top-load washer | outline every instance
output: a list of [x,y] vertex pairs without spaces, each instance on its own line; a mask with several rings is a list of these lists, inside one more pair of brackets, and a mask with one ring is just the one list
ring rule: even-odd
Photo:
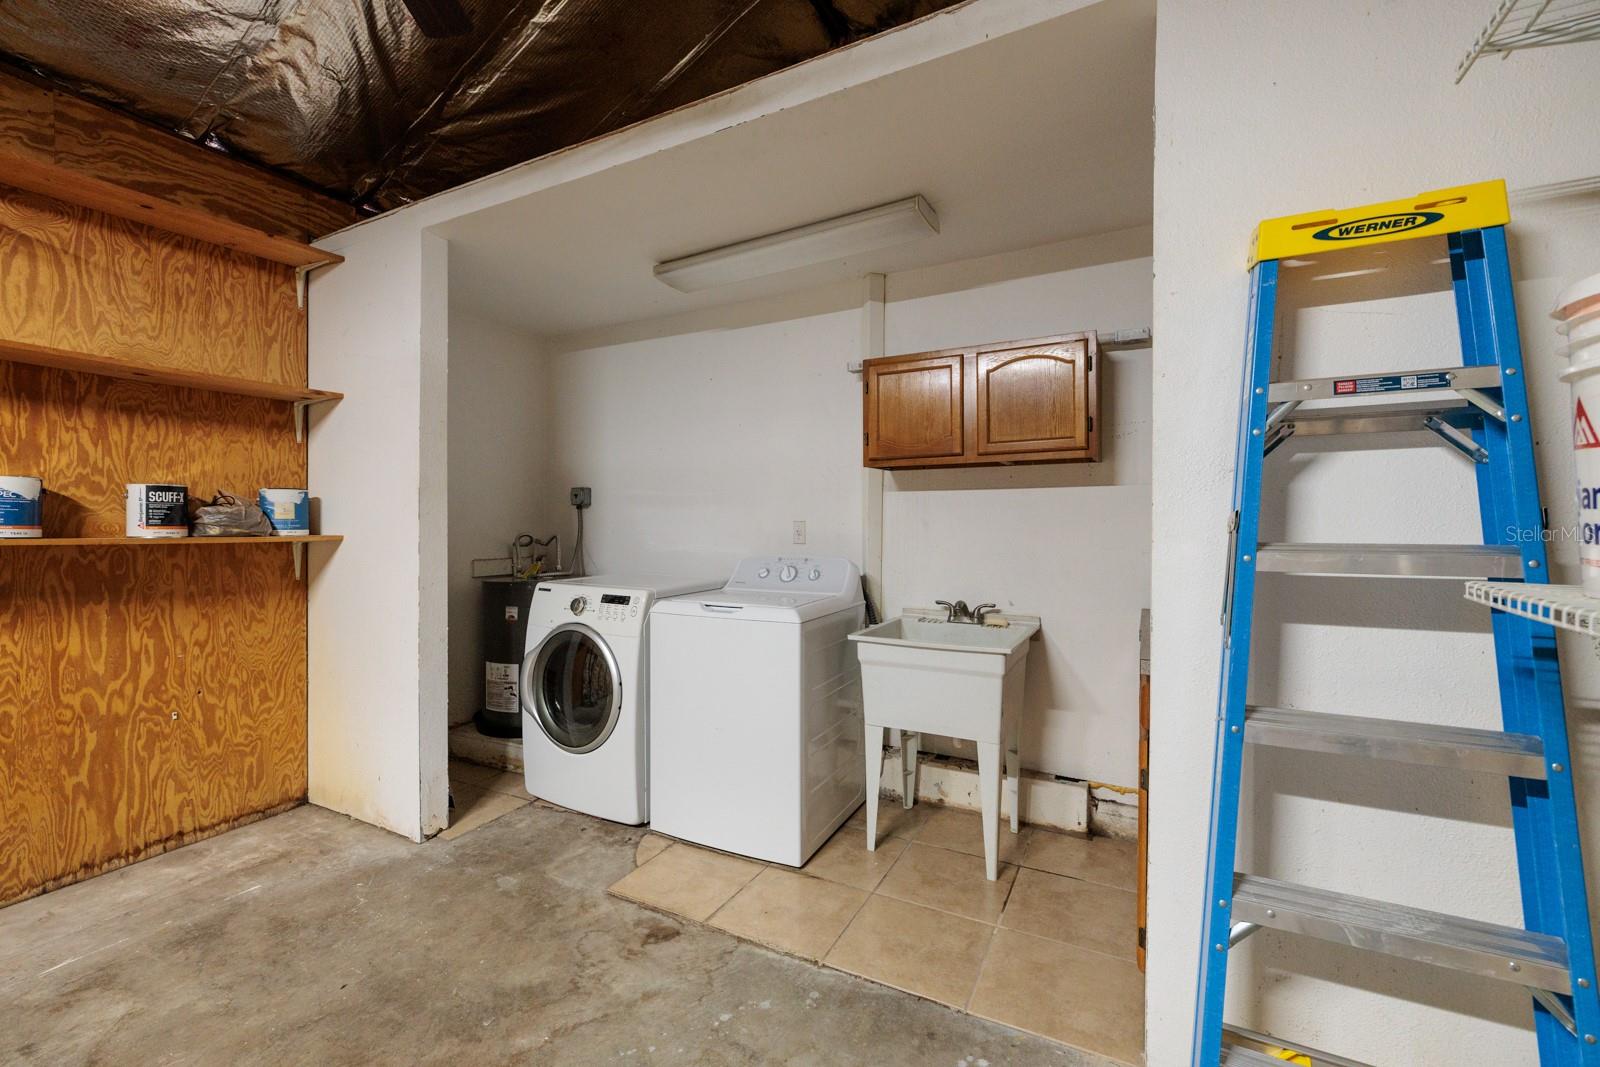
[[520,684],[526,786],[530,793],[557,805],[621,823],[639,825],[649,819],[648,750],[649,609],[656,598],[713,589],[716,582],[629,576],[602,576],[539,582],[531,601]]
[[864,610],[859,569],[841,558],[765,557],[743,560],[722,590],[658,601],[652,610],[651,737],[652,828],[662,833],[729,852],[798,867],[859,807],[864,798],[863,726],[859,666],[848,635],[862,627]]

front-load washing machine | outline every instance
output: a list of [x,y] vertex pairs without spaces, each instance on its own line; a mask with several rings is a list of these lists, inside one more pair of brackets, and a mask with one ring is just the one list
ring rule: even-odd
[[526,786],[530,793],[557,805],[624,824],[641,825],[649,819],[648,760],[649,611],[656,599],[712,589],[719,583],[666,578],[600,576],[539,583],[532,598],[520,686]]
[[799,868],[861,804],[866,793],[860,669],[848,636],[862,627],[864,607],[859,570],[845,558],[778,557],[744,559],[722,590],[659,601],[652,612],[653,647],[651,756],[652,828],[660,833],[746,856]]

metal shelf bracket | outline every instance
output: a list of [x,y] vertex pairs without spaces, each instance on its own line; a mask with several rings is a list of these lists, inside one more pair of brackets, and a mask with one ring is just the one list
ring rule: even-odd
[[295,276],[297,305],[298,309],[305,309],[307,302],[308,277],[311,272],[321,267],[333,265],[342,260],[330,259],[295,267]]
[[306,413],[309,408],[317,404],[328,403],[338,399],[338,397],[328,397],[293,401],[293,411],[296,443],[303,443],[305,439],[305,431]]

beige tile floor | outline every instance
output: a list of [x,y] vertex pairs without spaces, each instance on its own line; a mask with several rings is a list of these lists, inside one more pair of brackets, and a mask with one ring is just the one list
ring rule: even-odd
[[866,851],[864,812],[859,812],[800,870],[743,859],[648,834],[638,846],[635,869],[610,888],[613,895],[710,925],[770,948],[876,981],[942,1004],[1134,1065],[1143,1060],[1143,978],[1134,961],[1136,854],[1133,844],[1026,827],[1016,836],[1003,829],[1000,878],[990,883],[983,874],[981,823],[975,813],[921,804],[910,811],[885,803],[880,810],[878,850]]
[[451,839],[469,832],[529,803],[532,798],[525,788],[523,777],[520,773],[453,760],[449,764],[451,793],[454,804],[450,812],[450,826],[437,836],[443,839]]

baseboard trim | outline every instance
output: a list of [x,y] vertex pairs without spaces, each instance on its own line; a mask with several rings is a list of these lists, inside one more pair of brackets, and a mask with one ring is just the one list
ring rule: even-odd
[[[1023,821],[1053,829],[1086,833],[1090,830],[1088,784],[1024,770],[1020,783],[1021,803],[1020,815]],[[922,752],[918,759],[916,799],[976,811],[981,810],[978,769],[974,761]],[[883,795],[901,799],[901,750],[889,749],[885,753],[881,787]],[[1008,798],[1002,795],[1002,817],[1008,818],[1010,809]]]

